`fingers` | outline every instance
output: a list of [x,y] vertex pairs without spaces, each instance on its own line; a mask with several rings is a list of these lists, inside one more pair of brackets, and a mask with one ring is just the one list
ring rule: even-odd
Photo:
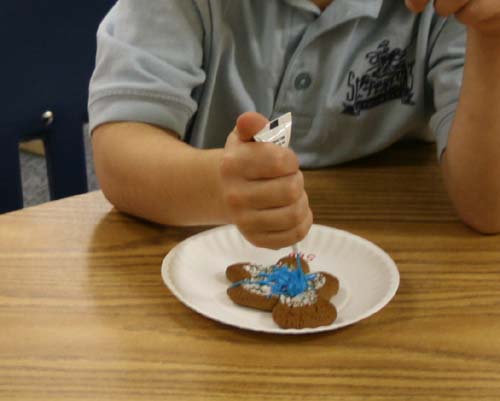
[[443,17],[448,17],[455,14],[460,21],[467,25],[473,25],[486,20],[494,14],[494,10],[500,13],[500,7],[497,0],[405,0],[406,6],[412,11],[418,13],[423,11],[428,4],[432,1],[437,14]]
[[254,135],[264,128],[268,122],[269,122],[267,118],[260,114],[255,112],[246,112],[240,116],[237,120],[236,125],[236,131],[238,136],[241,141],[246,142],[252,140]]
[[290,176],[270,179],[249,181],[235,179],[225,182],[223,197],[232,223],[236,225],[247,240],[257,246],[276,249],[291,245],[303,239],[311,227],[312,221],[312,216],[307,195],[304,188],[303,174],[299,171],[295,174]]
[[459,21],[468,26],[473,27],[485,33],[496,33],[500,32],[500,2],[497,0],[476,0],[474,1],[468,1],[461,9],[456,12],[456,16]]
[[436,0],[434,6],[437,14],[443,17],[448,17],[453,15],[461,22],[467,26],[475,28],[478,30],[486,33],[491,32],[500,32],[500,26],[499,22],[500,18],[500,2],[497,0]]
[[299,167],[299,160],[293,151],[288,148],[282,148],[270,143],[258,143],[254,142],[244,143],[235,143],[234,134],[233,132],[233,138],[229,138],[221,162],[221,174],[226,177],[235,176],[239,176],[248,180],[280,177],[296,173]]
[[273,249],[280,249],[289,246],[298,242],[305,238],[311,227],[313,222],[313,216],[311,210],[309,209],[306,217],[300,224],[288,230],[280,231],[265,231],[261,230],[257,232],[250,232],[239,229],[247,240],[258,247],[263,247]]
[[302,172],[298,171],[297,173],[288,176],[271,179],[247,181],[240,187],[233,186],[225,195],[225,200],[228,205],[235,208],[239,207],[241,208],[246,207],[255,210],[272,209],[284,207],[293,204],[299,200],[305,191],[304,188],[304,180]]
[[291,149],[281,147],[271,143],[261,143],[250,141],[268,122],[266,118],[256,113],[244,113],[237,121],[236,128],[228,137],[220,165],[222,198],[228,217],[238,228],[245,238],[256,246],[276,249],[291,245],[303,239],[311,227],[313,219],[304,185],[304,178],[299,169],[299,160]]
[[[292,178],[274,179],[260,181],[227,183],[223,198],[227,206],[229,215],[232,222],[248,240],[256,246],[276,249],[291,245],[303,239],[311,227],[312,221],[312,216],[307,195],[303,187],[303,179],[300,172]],[[295,180],[291,190],[286,186],[291,180]]]
[[458,13],[463,7],[472,2],[471,0],[405,0],[406,6],[412,11],[416,13],[422,12],[430,2],[434,2],[434,7],[438,15],[445,17]]
[[446,17],[459,13],[467,4],[472,2],[469,0],[436,0],[434,5],[437,14],[441,16]]
[[412,12],[419,13],[423,11],[429,2],[433,1],[431,0],[405,0],[406,5]]
[[478,32],[494,37],[500,34],[500,0],[405,0],[407,7],[414,12],[422,12],[428,4],[432,1],[434,6],[435,12],[442,17],[449,17],[453,15],[459,21],[468,27],[473,28]]
[[279,208],[255,210],[251,209],[242,209],[241,213],[234,215],[234,223],[237,224],[241,231],[248,233],[257,234],[263,231],[277,232],[290,230],[302,224],[303,221],[307,219],[310,212],[308,198],[305,191],[299,200],[292,204]]

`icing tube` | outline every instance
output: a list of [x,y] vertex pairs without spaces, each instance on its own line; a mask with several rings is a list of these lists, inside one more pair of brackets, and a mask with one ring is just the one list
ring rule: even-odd
[[258,142],[271,142],[280,146],[284,147],[288,147],[290,140],[291,136],[292,122],[292,117],[291,113],[287,113],[270,122],[260,131],[254,136],[254,140]]
[[[292,122],[292,114],[289,112],[268,123],[265,127],[254,136],[254,140],[258,142],[270,142],[282,147],[288,147],[291,138]],[[297,243],[292,246],[294,252],[299,259],[300,253]],[[302,271],[299,262],[300,271]]]

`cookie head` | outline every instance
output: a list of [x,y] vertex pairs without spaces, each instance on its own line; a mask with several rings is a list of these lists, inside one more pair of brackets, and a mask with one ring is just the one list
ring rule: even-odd
[[303,258],[301,257],[290,256],[286,256],[278,260],[279,261],[275,264],[278,265],[285,265],[293,269],[297,268],[298,263],[302,269],[303,273],[309,273],[310,270],[308,262]]

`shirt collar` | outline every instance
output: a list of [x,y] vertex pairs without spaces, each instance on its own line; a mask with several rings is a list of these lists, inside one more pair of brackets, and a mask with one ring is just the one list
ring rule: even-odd
[[[347,20],[362,17],[366,17],[377,18],[380,12],[384,0],[335,0],[332,4],[324,10],[323,14],[336,14],[336,19]],[[320,9],[311,0],[282,0],[290,5],[301,9],[305,11],[311,12],[318,16],[322,14]]]
[[321,11],[312,1],[308,0],[282,0],[286,3],[287,3],[292,6],[312,13],[319,16],[321,13]]

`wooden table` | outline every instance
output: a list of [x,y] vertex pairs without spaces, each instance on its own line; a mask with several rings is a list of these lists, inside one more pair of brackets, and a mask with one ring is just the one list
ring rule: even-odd
[[0,400],[306,400],[500,400],[500,237],[476,235],[457,220],[443,189],[432,145],[400,145],[371,158],[334,169],[307,172],[306,178],[316,222],[351,231],[380,245],[394,258],[401,272],[401,287],[392,302],[378,314],[357,324],[335,332],[303,336],[278,336],[239,330],[204,318],[182,305],[165,287],[160,276],[161,259],[174,245],[203,228],[165,228],[145,223],[116,212],[98,191],[0,216]]

